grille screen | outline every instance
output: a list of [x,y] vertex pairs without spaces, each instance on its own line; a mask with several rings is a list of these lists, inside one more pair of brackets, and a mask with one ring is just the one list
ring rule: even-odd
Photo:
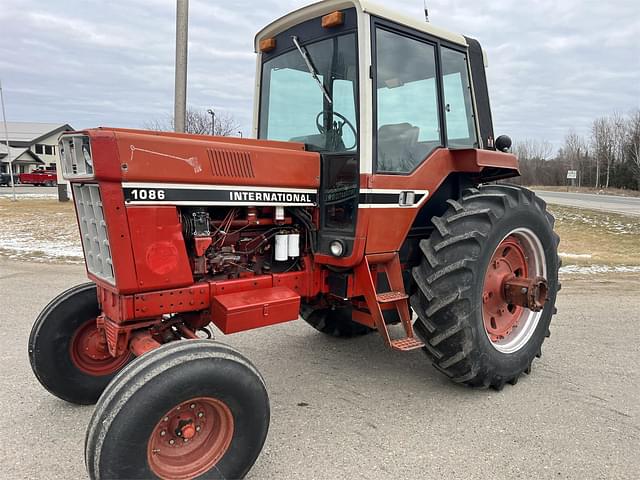
[[73,184],[74,199],[77,209],[81,236],[84,249],[86,263],[88,271],[97,277],[111,284],[115,284],[115,280],[109,241],[104,216],[99,186],[95,184]]

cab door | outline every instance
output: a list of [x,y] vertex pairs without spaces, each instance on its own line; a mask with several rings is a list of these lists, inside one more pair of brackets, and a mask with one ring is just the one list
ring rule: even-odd
[[418,213],[452,170],[450,149],[477,147],[474,111],[467,67],[466,48],[375,17],[372,22],[373,69],[373,169],[365,192],[367,200],[360,206],[367,208],[368,225],[366,253],[399,251],[407,238]]

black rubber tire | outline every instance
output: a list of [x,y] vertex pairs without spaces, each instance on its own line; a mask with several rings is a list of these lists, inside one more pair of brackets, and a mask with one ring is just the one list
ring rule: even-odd
[[95,283],[86,283],[74,287],[62,293],[52,300],[41,312],[33,325],[28,344],[29,359],[34,374],[45,389],[59,398],[68,402],[85,405],[94,404],[116,373],[99,376],[92,376],[78,369],[71,359],[70,344],[73,336],[80,326],[100,314]]
[[[556,295],[559,288],[558,277],[559,261],[557,253],[559,238],[553,229],[555,219],[546,209],[546,203],[532,192],[524,188],[508,185],[490,185],[466,190],[458,201],[448,200],[449,207],[443,216],[431,219],[435,228],[430,238],[420,241],[423,258],[419,266],[413,268],[412,275],[416,287],[410,301],[418,317],[414,326],[417,333],[425,342],[425,350],[436,368],[456,382],[475,387],[492,387],[500,391],[507,382],[515,384],[523,373],[530,373],[533,359],[541,355],[541,347],[549,332],[550,319],[555,312]],[[514,229],[525,226],[536,234],[544,249],[549,289],[548,298],[537,326],[528,342],[515,352],[506,354],[493,347],[484,327],[482,312],[482,297],[485,274],[495,250],[505,236]]]
[[231,347],[211,340],[189,340],[171,343],[143,355],[132,362],[116,376],[99,400],[89,424],[85,441],[85,462],[90,479],[143,479],[156,478],[147,462],[147,445],[150,434],[165,413],[181,403],[200,396],[210,396],[223,401],[231,410],[234,422],[234,432],[229,448],[216,465],[197,479],[243,478],[253,465],[263,447],[268,430],[270,415],[269,400],[264,380],[251,362]]
[[333,309],[331,308],[309,309],[302,308],[301,317],[316,330],[330,336],[340,338],[351,338],[366,335],[376,330],[356,322],[352,320],[352,307],[341,307]]

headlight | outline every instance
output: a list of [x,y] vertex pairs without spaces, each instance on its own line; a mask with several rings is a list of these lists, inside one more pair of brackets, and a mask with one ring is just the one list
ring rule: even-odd
[[93,161],[89,150],[89,146],[87,145],[83,145],[82,150],[83,156],[86,163],[89,167],[93,167]]
[[344,253],[345,250],[343,242],[339,240],[335,240],[331,242],[330,247],[331,254],[337,257],[341,257]]
[[91,149],[90,138],[85,135],[70,134],[62,136],[59,143],[59,151],[63,174],[65,178],[85,178],[94,176],[94,166]]

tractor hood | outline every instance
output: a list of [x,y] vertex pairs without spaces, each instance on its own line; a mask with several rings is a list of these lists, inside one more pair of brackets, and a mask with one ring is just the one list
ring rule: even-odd
[[[128,183],[198,184],[261,187],[318,188],[320,181],[320,154],[305,151],[305,145],[297,143],[184,134],[126,129],[100,128],[65,134],[61,139],[61,152],[64,176],[71,181],[92,179]],[[90,175],[78,170],[77,163],[83,163],[82,155],[91,161]],[[85,152],[87,141],[90,146],[90,152]],[[70,151],[82,148],[82,153]]]

